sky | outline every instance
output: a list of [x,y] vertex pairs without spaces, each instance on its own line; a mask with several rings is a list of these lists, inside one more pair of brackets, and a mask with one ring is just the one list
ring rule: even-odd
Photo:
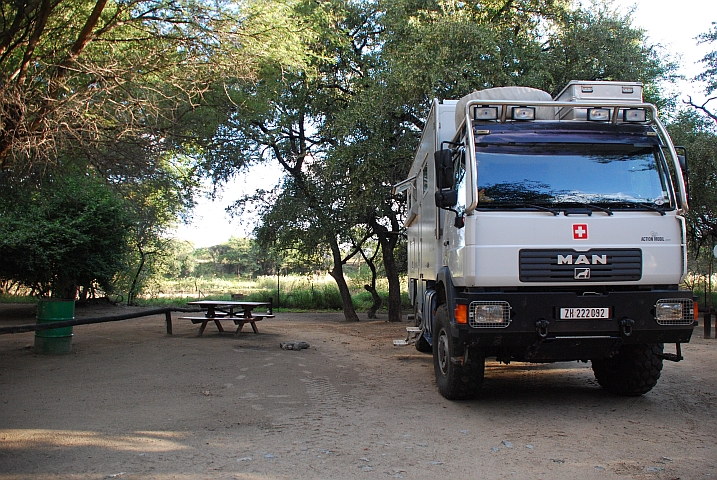
[[[717,45],[696,45],[695,37],[709,30],[713,21],[717,23],[717,0],[614,0],[613,5],[619,12],[626,13],[634,6],[633,26],[646,30],[649,44],[660,44],[680,65],[680,73],[689,79],[704,70],[699,60]],[[194,212],[192,222],[179,226],[174,233],[177,238],[192,241],[197,248],[215,245],[225,242],[232,236],[243,237],[249,236],[258,219],[250,214],[234,219],[226,213],[225,208],[244,195],[253,193],[257,188],[268,190],[277,184],[281,175],[281,169],[276,165],[258,165],[239,175],[219,192],[215,199],[200,198]],[[685,81],[679,83],[676,89],[681,99],[686,99],[689,94],[696,101],[704,99],[701,85]]]

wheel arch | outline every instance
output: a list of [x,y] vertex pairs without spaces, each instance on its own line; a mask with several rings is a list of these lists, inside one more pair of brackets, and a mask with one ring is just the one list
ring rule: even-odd
[[455,305],[456,290],[453,284],[452,277],[450,270],[446,265],[437,272],[435,289],[438,300],[437,305],[447,304],[448,309],[449,319],[450,323],[455,323],[455,319],[453,313],[453,309]]

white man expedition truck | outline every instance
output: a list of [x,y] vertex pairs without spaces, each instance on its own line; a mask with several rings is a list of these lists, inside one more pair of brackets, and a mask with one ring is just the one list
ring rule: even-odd
[[[432,351],[436,381],[441,394],[448,399],[471,398],[480,391],[486,357],[503,362],[591,361],[596,380],[606,390],[623,395],[640,395],[649,391],[658,381],[664,360],[681,361],[680,344],[690,340],[697,312],[692,292],[678,288],[687,268],[685,213],[687,209],[686,161],[675,149],[652,104],[643,103],[640,83],[572,81],[554,100],[544,91],[523,87],[503,87],[478,91],[459,100],[434,101],[408,178],[394,187],[408,194],[407,220],[409,293],[417,325],[409,328],[409,338],[396,344],[414,343],[419,351]],[[663,353],[663,344],[675,344],[675,353]]]

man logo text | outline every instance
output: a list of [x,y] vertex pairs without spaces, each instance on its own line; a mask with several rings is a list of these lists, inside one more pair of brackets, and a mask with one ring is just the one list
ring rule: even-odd
[[557,257],[557,265],[608,265],[607,255],[591,255],[589,259],[587,255],[582,254],[577,256],[574,262],[573,255],[560,255],[560,253]]

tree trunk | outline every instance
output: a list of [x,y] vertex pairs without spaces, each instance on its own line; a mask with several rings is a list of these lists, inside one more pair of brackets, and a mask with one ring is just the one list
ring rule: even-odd
[[379,223],[375,218],[371,218],[370,223],[372,228],[376,234],[382,250],[385,271],[388,282],[388,288],[389,292],[387,308],[388,310],[388,322],[402,322],[401,296],[399,274],[395,259],[394,250],[397,243],[397,237],[384,226]]
[[372,257],[367,256],[362,248],[359,250],[361,255],[364,259],[371,272],[371,285],[365,284],[364,288],[371,294],[373,302],[367,313],[368,319],[377,319],[376,312],[382,307],[382,299],[378,294],[376,289],[377,271],[374,260],[379,250],[378,247]]
[[377,317],[376,312],[381,308],[382,304],[382,300],[378,294],[375,287],[375,280],[372,285],[365,284],[364,287],[371,295],[373,300],[372,304],[367,313],[367,317],[370,319],[376,319]]
[[128,293],[127,305],[130,306],[134,305],[135,300],[136,296],[136,291],[140,275],[144,267],[146,256],[142,249],[138,248],[140,256],[140,262],[136,272],[134,276],[130,287]]
[[392,242],[381,235],[378,236],[382,247],[382,253],[384,261],[384,267],[388,282],[389,297],[388,298],[388,310],[389,322],[402,322],[401,288],[397,266],[395,259],[394,250],[396,242]]
[[333,268],[329,273],[335,280],[341,296],[344,315],[347,321],[358,322],[359,319],[354,307],[348,286],[343,273],[343,263],[341,253],[337,242],[335,238],[330,241],[333,260]]

